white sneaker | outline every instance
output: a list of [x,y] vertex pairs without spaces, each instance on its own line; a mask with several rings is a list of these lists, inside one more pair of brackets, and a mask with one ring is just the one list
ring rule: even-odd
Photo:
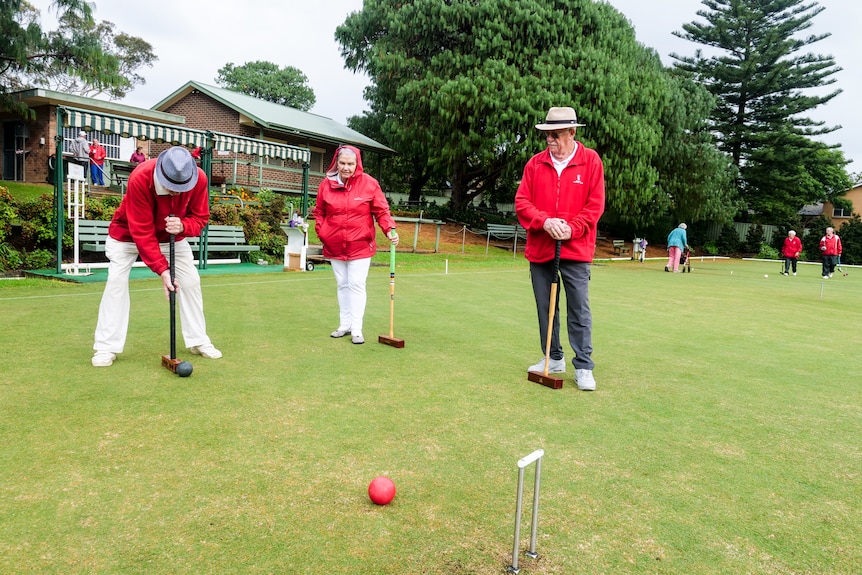
[[[566,366],[565,357],[558,360],[551,358],[548,368],[548,373],[564,373],[566,370]],[[528,372],[544,373],[545,363],[545,358],[542,358],[538,363],[528,368]]]
[[206,358],[211,359],[217,359],[222,357],[222,353],[217,349],[210,343],[206,344],[189,348],[189,351],[194,355],[200,355]]
[[833,276],[833,273],[829,273],[828,276],[830,278],[834,277]]
[[823,274],[822,279],[829,279],[829,276],[828,275],[824,275]]
[[355,344],[364,344],[365,341],[362,333],[357,331],[358,332],[353,332],[352,337],[352,343]]
[[797,276],[797,272],[793,272],[792,276],[793,274],[793,276]]
[[576,369],[575,380],[579,389],[585,391],[592,391],[596,389],[596,382],[593,376],[592,370],[582,369]]
[[351,334],[351,332],[350,328],[338,328],[338,329],[332,332],[331,331],[330,337],[335,338],[340,338]]
[[94,367],[106,367],[111,366],[113,362],[117,355],[108,351],[97,351],[92,358],[91,362]]

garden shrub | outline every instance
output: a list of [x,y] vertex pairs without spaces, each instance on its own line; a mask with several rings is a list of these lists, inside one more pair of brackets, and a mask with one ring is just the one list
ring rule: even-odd
[[739,237],[733,224],[725,224],[722,228],[718,238],[716,241],[716,246],[720,254],[728,256],[733,255],[739,252],[740,246]]
[[766,243],[762,243],[760,247],[757,257],[761,259],[782,259],[777,249]]
[[759,224],[750,226],[747,232],[742,249],[747,253],[756,254],[760,252],[763,242],[765,234],[763,226]]

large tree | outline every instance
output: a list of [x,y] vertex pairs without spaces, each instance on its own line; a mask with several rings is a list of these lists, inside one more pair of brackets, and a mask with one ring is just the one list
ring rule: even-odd
[[115,34],[111,23],[98,23],[94,20],[92,4],[84,0],[56,0],[51,4],[62,27],[59,31],[47,32],[41,28],[39,11],[24,0],[5,0],[0,3],[0,80],[0,109],[28,112],[26,106],[10,99],[9,92],[35,86],[50,86],[53,79],[64,89],[87,94],[106,93],[118,98],[137,84],[144,82],[135,72],[141,66],[151,64],[154,58],[148,44],[139,39],[121,33]]
[[677,36],[708,47],[709,55],[698,49],[693,56],[672,55],[678,68],[706,86],[717,100],[711,120],[721,148],[731,156],[740,173],[739,189],[749,211],[759,220],[784,219],[807,203],[825,199],[850,183],[839,174],[846,163],[840,150],[815,139],[839,128],[814,121],[804,114],[839,95],[840,89],[827,92],[822,89],[836,82],[833,75],[840,70],[832,56],[801,52],[830,34],[802,36],[823,8],[806,0],[702,0],[707,9],[696,12],[706,21],[685,24]]
[[[115,58],[118,66],[117,73],[119,77],[117,81],[109,84],[93,80],[97,75],[96,70],[83,77],[70,70],[62,60],[53,60],[37,74],[30,75],[30,85],[46,87],[60,91],[91,97],[105,94],[112,100],[122,99],[135,87],[146,83],[145,79],[137,71],[143,67],[151,67],[158,59],[153,52],[151,44],[142,39],[115,30],[115,25],[107,20],[98,22],[90,18],[86,18],[72,10],[59,16],[59,30],[48,33],[49,45],[60,46],[76,42],[76,37],[98,39],[98,45],[106,54]],[[90,68],[100,65],[99,61],[85,63]]]
[[308,80],[304,73],[291,65],[281,69],[276,64],[265,61],[256,61],[237,66],[230,62],[218,70],[218,76],[215,80],[218,84],[230,90],[240,92],[256,98],[305,111],[309,110],[314,104],[316,100],[314,92],[308,85]]
[[362,11],[351,14],[336,32],[348,69],[366,71],[374,84],[366,94],[382,140],[408,158],[413,167],[412,192],[429,180],[447,179],[452,189],[452,209],[459,210],[480,193],[493,198],[505,189],[511,198],[512,186],[528,157],[546,146],[541,134],[534,129],[551,106],[572,105],[587,126],[579,129],[578,138],[599,151],[605,161],[609,217],[628,224],[646,223],[660,214],[642,206],[667,206],[667,193],[658,185],[659,171],[654,162],[661,150],[668,107],[678,102],[672,95],[677,87],[655,53],[639,44],[628,21],[611,6],[589,0],[485,0],[465,1],[415,0],[366,0]]

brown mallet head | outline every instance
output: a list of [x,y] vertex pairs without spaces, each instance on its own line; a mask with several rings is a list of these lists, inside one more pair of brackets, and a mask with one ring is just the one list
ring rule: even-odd
[[172,358],[166,355],[162,355],[162,366],[176,374],[177,366],[180,362],[180,359]]
[[561,389],[563,386],[563,378],[557,377],[539,372],[532,372],[528,372],[528,380],[532,382],[540,384],[553,389]]
[[405,345],[405,340],[385,335],[379,335],[378,342],[392,347],[399,348],[403,348]]

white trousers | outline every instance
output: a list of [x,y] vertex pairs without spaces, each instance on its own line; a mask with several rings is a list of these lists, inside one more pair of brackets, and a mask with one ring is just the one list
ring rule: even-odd
[[[108,276],[100,305],[93,350],[123,353],[128,330],[130,310],[129,279],[131,269],[138,256],[138,250],[134,242],[121,242],[108,236],[105,243],[106,255],[109,259]],[[185,347],[192,347],[211,343],[206,331],[200,278],[194,263],[192,251],[187,241],[183,239],[175,243],[175,276],[180,286],[176,299],[178,303],[180,320]],[[160,250],[167,258],[169,254],[169,243],[161,243]],[[166,306],[165,327],[169,327],[169,315]]]
[[339,330],[350,329],[353,334],[361,333],[363,328],[363,321],[367,298],[366,293],[366,281],[370,266],[371,258],[352,260],[330,260],[336,281],[340,317]]

